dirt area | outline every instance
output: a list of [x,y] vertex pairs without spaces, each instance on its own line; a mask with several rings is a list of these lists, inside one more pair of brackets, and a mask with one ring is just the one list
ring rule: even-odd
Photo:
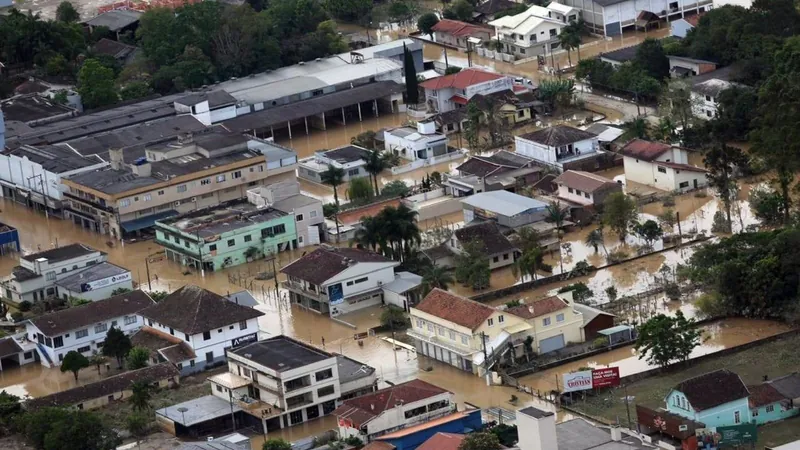
[[763,448],[766,446],[772,447],[782,445],[797,440],[800,436],[800,417],[795,417],[784,421],[768,424],[758,429],[758,440],[755,448]]
[[[631,411],[631,420],[635,422],[635,404],[641,404],[654,408],[663,407],[665,396],[673,386],[686,379],[719,369],[726,368],[740,375],[746,385],[759,384],[765,375],[774,378],[796,371],[800,361],[800,355],[795,351],[800,344],[800,336],[796,336],[765,344],[725,356],[710,359],[685,367],[676,368],[663,374],[645,379],[629,385],[625,389],[621,388],[607,391],[603,395],[589,398],[576,404],[575,408],[582,412],[610,423],[618,422],[627,425],[627,415],[624,400],[625,392],[632,398]],[[793,420],[794,428],[784,424],[762,428],[766,434],[761,439],[772,439],[782,442],[800,438],[800,428],[797,420]]]

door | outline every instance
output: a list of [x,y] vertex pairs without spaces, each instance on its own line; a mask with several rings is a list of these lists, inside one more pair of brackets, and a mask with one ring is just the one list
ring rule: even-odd
[[559,334],[561,335],[554,336],[550,338],[544,339],[540,341],[540,353],[542,354],[554,351],[565,347],[565,343],[564,334]]
[[698,180],[696,179],[693,180],[694,188],[697,189],[698,187]]

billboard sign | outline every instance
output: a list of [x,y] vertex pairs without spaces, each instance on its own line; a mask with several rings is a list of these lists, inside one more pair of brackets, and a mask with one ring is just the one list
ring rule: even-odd
[[342,303],[344,301],[343,288],[341,283],[339,283],[328,286],[328,292],[330,305],[334,305]]
[[120,283],[131,280],[131,273],[129,272],[120,274],[91,282],[81,284],[81,292],[86,292]]
[[696,435],[699,449],[712,450],[738,447],[744,445],[753,445],[757,440],[757,426],[752,423],[738,425],[702,428],[696,429]]
[[592,389],[592,370],[587,370],[585,371],[581,371],[563,374],[563,392],[572,392]]
[[231,341],[232,347],[237,347],[248,343],[257,342],[257,333],[254,333],[236,338]]
[[596,388],[615,387],[620,385],[620,375],[618,367],[610,367],[608,368],[594,369],[592,372],[592,387]]

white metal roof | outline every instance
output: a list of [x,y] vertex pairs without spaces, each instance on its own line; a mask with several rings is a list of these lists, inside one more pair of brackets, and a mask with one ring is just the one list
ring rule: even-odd
[[[499,28],[508,28],[517,33],[526,34],[542,23],[547,22],[564,26],[563,22],[554,19],[550,17],[551,10],[537,5],[533,5],[524,12],[511,16],[506,16],[488,23],[490,25]],[[555,13],[560,11],[553,10]]]
[[461,202],[463,203],[505,216],[514,216],[530,210],[541,210],[546,208],[547,204],[538,200],[509,192],[504,190],[485,192],[476,194],[468,197]]
[[571,6],[566,5],[555,2],[552,2],[545,8],[565,15],[575,10],[575,8]]

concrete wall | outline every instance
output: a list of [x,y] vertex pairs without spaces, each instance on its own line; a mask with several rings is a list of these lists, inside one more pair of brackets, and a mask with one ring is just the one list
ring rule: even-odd
[[93,301],[97,301],[106,299],[112,296],[112,292],[117,289],[124,289],[133,290],[133,282],[131,277],[125,281],[84,292],[69,290],[63,287],[57,286],[57,292],[60,297],[66,300],[71,297]]
[[[515,136],[515,151],[520,154],[532,158],[537,161],[550,165],[560,165],[561,162],[557,159],[557,151],[555,147],[550,147],[531,141],[519,136]],[[595,153],[595,149],[597,145],[597,138],[580,141],[574,143],[574,148],[582,155],[586,155],[591,153]]]

